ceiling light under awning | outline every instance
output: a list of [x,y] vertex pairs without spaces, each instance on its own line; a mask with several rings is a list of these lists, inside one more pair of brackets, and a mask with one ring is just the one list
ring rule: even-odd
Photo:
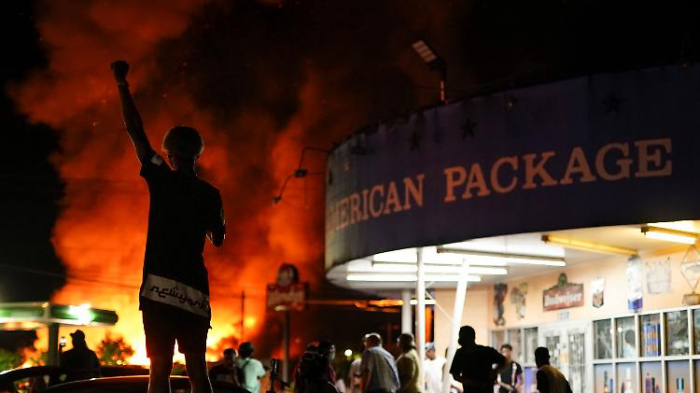
[[664,241],[686,244],[695,244],[697,241],[700,234],[693,232],[654,226],[646,225],[641,227],[641,232],[648,238]]
[[541,239],[544,243],[560,245],[567,248],[584,251],[608,254],[612,254],[634,256],[638,254],[638,250],[629,248],[622,247],[599,243],[585,241],[549,235],[543,235]]
[[[417,274],[396,274],[366,273],[359,273],[355,274],[347,274],[346,281],[369,282],[417,282]],[[425,274],[425,282],[459,282],[460,276],[455,274],[445,275]],[[471,282],[480,282],[482,278],[478,276],[468,275],[466,281]]]
[[[352,266],[348,267],[348,272],[357,273],[417,273],[418,268],[415,264],[375,262],[370,266]],[[443,274],[460,274],[464,267],[452,265],[441,265],[432,264],[428,265],[424,265],[424,271],[428,274],[432,273]],[[505,275],[509,272],[506,268],[498,267],[469,266],[467,268],[469,274],[482,275]]]
[[557,257],[533,255],[490,252],[452,248],[442,247],[437,247],[437,253],[456,254],[464,256],[466,262],[470,264],[485,263],[490,263],[505,262],[506,264],[529,265],[561,267],[566,266],[565,258]]

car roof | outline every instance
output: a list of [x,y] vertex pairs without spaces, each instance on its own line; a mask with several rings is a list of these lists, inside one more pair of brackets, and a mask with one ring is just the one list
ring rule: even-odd
[[[45,392],[57,393],[60,392],[83,393],[102,392],[110,393],[111,392],[146,392],[149,378],[146,374],[145,375],[129,376],[113,377],[95,378],[87,380],[77,381],[60,384],[46,389]],[[173,392],[180,390],[184,392],[190,392],[189,378],[181,376],[171,376],[170,381]]]

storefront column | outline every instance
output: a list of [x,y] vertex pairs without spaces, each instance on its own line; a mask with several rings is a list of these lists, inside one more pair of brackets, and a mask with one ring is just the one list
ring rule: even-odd
[[411,301],[411,295],[410,290],[404,289],[401,294],[402,296],[402,301],[401,316],[402,314],[401,323],[401,332],[403,333],[407,332],[412,333],[414,329],[412,322],[412,313],[410,301]]
[[[415,335],[419,358],[423,362],[425,358],[425,333],[426,329],[425,310],[425,275],[424,268],[423,251],[422,247],[417,247],[417,281],[416,290],[417,308],[416,312],[417,326]],[[421,372],[420,379],[420,386],[424,386],[424,377]]]
[[457,347],[458,336],[463,314],[467,289],[467,280],[469,273],[469,264],[464,263],[460,272],[455,295],[454,307],[452,316],[451,325],[450,338],[446,360],[445,371],[443,375],[443,386],[442,393],[449,393],[451,377],[449,373]]
[[48,326],[49,340],[47,357],[46,361],[46,365],[51,366],[58,366],[60,362],[59,355],[59,323],[49,323]]

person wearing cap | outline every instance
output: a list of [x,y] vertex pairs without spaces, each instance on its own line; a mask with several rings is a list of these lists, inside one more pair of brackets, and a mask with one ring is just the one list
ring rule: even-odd
[[550,365],[550,355],[549,350],[545,347],[538,347],[535,351],[535,357],[536,365],[538,369],[536,374],[537,390],[541,393],[572,393],[572,390],[568,382],[561,372],[554,367]]
[[505,365],[505,357],[493,348],[479,345],[475,341],[475,331],[471,326],[465,325],[460,328],[458,343],[462,346],[456,351],[450,371],[455,380],[462,382],[464,392],[477,393],[493,393],[496,379],[496,370],[500,370]]
[[86,342],[83,330],[77,330],[70,334],[73,348],[61,354],[60,364],[66,373],[66,381],[73,381],[94,378],[100,376],[100,364],[95,352],[89,349]]
[[413,333],[402,333],[398,339],[398,345],[402,352],[396,362],[400,385],[397,393],[422,393],[421,382],[421,364],[419,356],[416,350]]
[[442,393],[442,389],[443,383],[442,383],[446,359],[440,356],[437,356],[435,344],[432,342],[428,342],[425,347],[426,351],[426,358],[424,362],[424,369],[425,391],[427,393]]
[[240,371],[239,376],[239,382],[241,386],[252,393],[260,393],[261,387],[260,379],[261,379],[267,374],[261,362],[253,358],[252,355],[254,351],[253,344],[250,342],[242,342],[239,348],[239,357],[237,360],[237,365]]

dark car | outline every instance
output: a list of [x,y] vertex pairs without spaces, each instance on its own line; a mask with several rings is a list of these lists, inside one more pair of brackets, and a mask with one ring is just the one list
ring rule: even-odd
[[[17,392],[22,393],[33,393],[40,392],[51,386],[65,382],[68,376],[64,369],[58,366],[39,366],[33,367],[14,369],[0,372],[0,393],[13,393]],[[148,369],[140,366],[102,366],[100,369],[100,375],[106,377],[134,375],[148,375]]]
[[[65,383],[51,387],[46,389],[46,393],[146,393],[148,388],[148,376],[126,376],[124,377],[117,377],[95,378],[88,380]],[[172,393],[187,393],[192,392],[188,378],[183,376],[171,376],[170,380],[171,384]],[[250,393],[246,390],[224,382],[215,381],[212,382],[214,393]]]

